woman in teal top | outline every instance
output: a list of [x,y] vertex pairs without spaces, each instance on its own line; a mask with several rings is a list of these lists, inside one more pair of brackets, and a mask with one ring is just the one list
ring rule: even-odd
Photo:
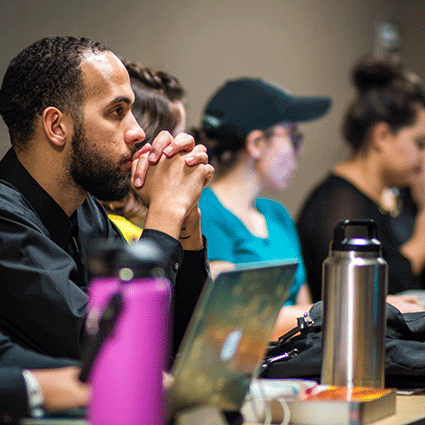
[[308,307],[310,299],[306,283],[306,275],[297,234],[293,221],[283,206],[277,202],[259,197],[263,191],[280,191],[288,187],[294,173],[300,151],[301,138],[297,123],[316,119],[325,114],[330,106],[330,99],[319,97],[297,97],[291,95],[281,88],[262,79],[242,78],[226,82],[209,100],[204,112],[201,129],[193,131],[196,140],[207,146],[210,159],[215,168],[214,178],[209,188],[204,190],[200,202],[202,231],[208,239],[208,256],[213,277],[221,271],[235,268],[234,264],[274,260],[286,261],[296,259],[299,263],[287,308],[283,307],[278,322],[285,323],[284,328],[277,326],[274,336],[279,336],[285,327],[291,327],[296,324],[296,320]]
[[306,273],[302,258],[300,246],[295,226],[289,214],[281,204],[272,200],[258,197],[255,202],[257,211],[265,217],[268,230],[268,237],[264,238],[252,234],[238,217],[224,207],[211,189],[207,188],[203,191],[199,204],[202,214],[201,226],[203,234],[208,238],[208,257],[211,262],[223,261],[237,264],[277,259],[284,260],[293,259],[300,262],[294,278],[294,284],[291,289],[289,298],[285,305],[296,305],[296,298],[301,287],[306,281]]

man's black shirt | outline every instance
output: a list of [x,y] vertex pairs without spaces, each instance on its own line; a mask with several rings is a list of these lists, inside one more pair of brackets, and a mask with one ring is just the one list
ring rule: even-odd
[[[90,279],[87,263],[87,254],[90,244],[98,238],[124,238],[108,218],[102,206],[90,194],[70,218],[19,162],[14,151],[10,149],[0,163],[0,329],[14,341],[26,347],[49,355],[79,359],[86,313],[87,296],[85,291]],[[192,311],[207,276],[205,250],[184,252],[179,242],[165,233],[146,228],[141,237],[152,239],[167,253],[167,263],[163,265],[167,277],[174,285],[175,293],[185,291],[188,302],[185,306],[175,305],[175,334],[181,335],[188,321],[180,319],[179,309],[184,312]]]

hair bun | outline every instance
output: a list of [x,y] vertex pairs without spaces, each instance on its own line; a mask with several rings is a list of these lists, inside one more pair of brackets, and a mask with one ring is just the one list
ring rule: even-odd
[[402,76],[400,66],[385,60],[378,60],[371,58],[361,60],[354,68],[352,76],[354,85],[356,86],[359,91],[365,91],[382,88],[389,85],[394,80]]

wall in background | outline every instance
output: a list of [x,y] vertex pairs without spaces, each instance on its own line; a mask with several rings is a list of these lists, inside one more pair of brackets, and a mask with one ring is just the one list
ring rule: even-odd
[[[287,205],[292,214],[296,214],[304,197],[316,182],[338,161],[347,153],[339,134],[341,118],[352,92],[349,80],[349,69],[359,57],[372,50],[374,29],[378,22],[392,18],[400,23],[405,40],[406,61],[418,73],[423,65],[424,58],[420,47],[424,38],[422,29],[423,3],[419,1],[406,2],[398,13],[399,1],[371,0],[223,0],[207,1],[185,0],[157,0],[153,2],[128,0],[109,2],[101,0],[44,0],[2,0],[0,4],[0,75],[3,75],[10,59],[33,41],[48,35],[83,35],[104,42],[119,56],[170,72],[179,78],[187,91],[188,126],[197,125],[205,99],[226,79],[241,76],[262,76],[282,85],[298,95],[330,95],[334,101],[331,112],[319,121],[303,125],[301,129],[305,135],[304,155],[300,160],[297,174],[290,189],[281,194],[271,194]],[[5,124],[0,122],[0,156],[7,150],[9,143]]]

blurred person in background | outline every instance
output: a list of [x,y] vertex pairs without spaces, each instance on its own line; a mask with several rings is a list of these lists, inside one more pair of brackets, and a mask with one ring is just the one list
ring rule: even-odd
[[[321,300],[321,282],[322,264],[329,252],[329,245],[333,237],[334,228],[340,219],[372,219],[378,224],[378,237],[382,244],[383,254],[389,265],[389,278],[388,293],[392,295],[408,290],[425,288],[424,272],[425,254],[425,93],[418,77],[408,72],[397,62],[386,59],[378,60],[368,56],[360,60],[353,69],[352,78],[357,92],[346,113],[342,129],[344,137],[351,149],[351,157],[335,166],[329,175],[308,196],[297,220],[297,225],[307,272],[307,279],[313,301]],[[416,296],[388,296],[387,300],[403,311],[415,311],[423,308]]]
[[204,189],[199,203],[202,215],[201,228],[208,240],[207,254],[213,276],[224,270],[234,269],[235,264],[279,260],[295,260],[299,262],[288,302],[282,310],[278,320],[284,327],[277,325],[272,336],[279,337],[287,327],[296,326],[296,318],[301,316],[311,302],[306,283],[306,274],[295,224],[283,205],[278,202],[260,196],[263,191],[281,191],[290,186],[302,148],[301,144],[302,138],[298,123],[318,119],[328,112],[332,101],[326,97],[298,97],[263,79],[241,78],[228,81],[214,93],[208,101],[203,115],[201,128],[192,130],[196,140],[207,147],[209,157],[215,169],[215,175],[209,187]]
[[[145,133],[145,139],[138,145],[140,149],[144,144],[149,144],[162,132],[168,132],[174,137],[184,131],[186,122],[186,112],[183,104],[185,97],[184,89],[177,78],[163,71],[145,67],[138,63],[122,60],[130,76],[130,82],[135,98],[132,108],[132,113]],[[121,200],[110,202],[102,202],[110,218],[117,226],[128,242],[137,241],[141,235],[147,210],[143,203],[132,188],[127,196]],[[173,342],[172,355],[176,353],[204,284],[199,280],[182,280],[174,288]],[[185,230],[183,227],[181,236],[184,237]]]
[[[130,76],[130,83],[135,96],[135,100],[132,106],[132,113],[145,133],[145,139],[138,147],[152,142],[161,131],[167,131],[174,137],[185,130],[186,114],[183,104],[185,93],[183,88],[177,78],[162,71],[158,71],[135,62],[122,60]],[[147,210],[134,191],[130,190],[129,194],[121,200],[110,202],[102,202],[110,218],[118,227],[128,242],[139,240],[146,216]]]

